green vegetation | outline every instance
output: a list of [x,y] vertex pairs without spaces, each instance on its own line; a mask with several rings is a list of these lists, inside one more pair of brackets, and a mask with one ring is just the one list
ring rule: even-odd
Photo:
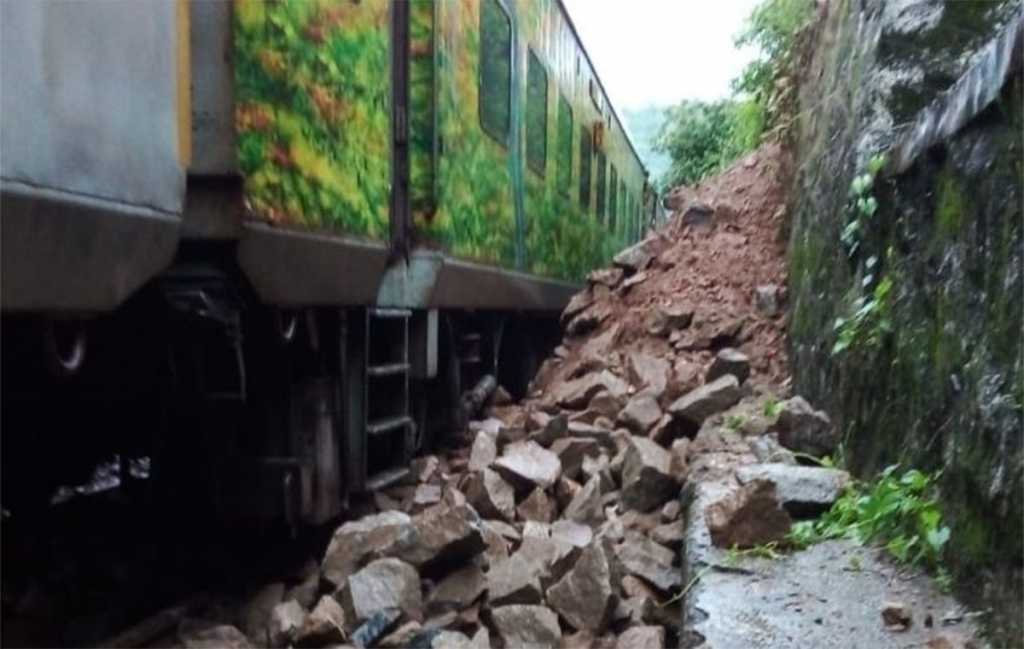
[[892,281],[886,276],[875,287],[870,295],[857,298],[854,302],[854,313],[847,318],[839,317],[835,320],[834,329],[837,334],[837,338],[831,352],[834,357],[852,348],[861,349],[879,349],[885,336],[893,331],[891,312],[891,299]]
[[850,257],[854,257],[860,248],[864,230],[878,209],[878,203],[872,193],[876,176],[884,166],[886,160],[884,155],[876,155],[869,160],[866,171],[855,176],[850,188],[850,206],[848,210],[848,221],[840,237]]
[[814,0],[764,0],[751,14],[735,40],[737,46],[753,46],[759,50],[759,56],[747,66],[732,83],[733,97],[715,102],[687,100],[666,111],[666,119],[655,144],[655,149],[669,155],[672,162],[665,179],[667,185],[694,184],[724,168],[740,156],[758,146],[766,133],[785,126],[795,106],[795,85],[790,79],[798,48],[796,35],[813,13]]
[[897,475],[898,465],[892,465],[884,470],[874,483],[856,483],[847,490],[819,520],[795,522],[790,533],[789,542],[797,548],[828,539],[849,538],[861,543],[880,543],[900,562],[936,570],[943,581],[947,579],[939,564],[943,549],[950,537],[950,530],[943,523],[937,499],[936,483],[940,474],[930,475],[915,469]]
[[764,401],[763,412],[764,416],[771,419],[775,419],[781,410],[783,404],[775,397],[770,397]]
[[744,415],[730,415],[726,420],[726,427],[733,431],[737,431],[746,423],[747,419]]

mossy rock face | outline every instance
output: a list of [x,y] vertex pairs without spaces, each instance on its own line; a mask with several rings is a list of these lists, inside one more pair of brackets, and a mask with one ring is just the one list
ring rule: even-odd
[[[793,189],[789,259],[791,308],[790,333],[796,391],[828,410],[844,434],[847,463],[864,477],[894,462],[943,472],[943,508],[953,532],[947,558],[964,591],[981,599],[971,604],[995,610],[994,628],[1019,639],[1018,605],[1022,595],[1024,456],[1022,441],[1024,386],[1022,352],[1024,273],[1024,180],[1021,139],[1024,87],[1019,74],[1003,86],[1001,97],[947,141],[925,153],[902,175],[876,178],[873,194],[880,207],[865,227],[853,256],[839,239],[850,217],[849,192],[851,180],[898,136],[898,128],[964,73],[976,51],[992,39],[1008,18],[1007,2],[968,3],[934,0],[913,5],[918,14],[891,9],[901,3],[842,3],[827,17],[800,91],[802,115],[798,127],[798,170]],[[855,298],[866,295],[882,276],[894,284],[886,311],[892,327],[877,346],[832,355],[835,319],[850,317]],[[905,74],[909,66],[919,66],[921,74]]]

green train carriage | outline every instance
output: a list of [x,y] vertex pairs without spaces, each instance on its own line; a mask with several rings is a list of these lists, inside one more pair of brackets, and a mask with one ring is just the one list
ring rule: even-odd
[[[172,492],[187,480],[197,494],[216,493],[215,509],[316,522],[338,514],[346,494],[397,480],[409,458],[435,434],[458,424],[496,381],[522,395],[540,356],[558,338],[557,315],[586,274],[642,235],[658,201],[562,4],[555,0],[418,0],[170,1],[141,19],[128,1],[44,9],[30,0],[4,4],[4,50],[17,29],[39,37],[30,57],[5,56],[5,95],[22,117],[59,138],[5,126],[3,148],[63,161],[82,132],[105,147],[109,138],[136,166],[133,190],[122,188],[109,150],[69,175],[3,161],[3,259],[3,305],[5,353],[4,424],[11,431],[33,420],[40,434],[5,438],[5,493],[30,503],[109,453],[152,456],[156,474]],[[67,120],[59,94],[9,92],[11,79],[31,90],[43,68],[61,60],[64,82],[96,77],[73,62],[91,42],[122,43],[133,19],[152,32],[129,43],[151,69],[134,76],[117,71],[130,63],[112,56],[83,58],[110,71],[91,91],[111,94],[111,103],[93,107],[83,101],[77,122]],[[21,470],[14,459],[38,452],[56,442],[74,449],[49,471]],[[103,429],[106,434],[84,438],[66,433],[70,419]],[[43,394],[50,401],[56,384],[64,406],[39,419]],[[117,114],[119,95],[144,96],[150,105],[125,104],[131,115]],[[138,436],[141,426],[175,433]],[[65,178],[94,185],[79,193]],[[159,219],[134,206],[158,206]]]

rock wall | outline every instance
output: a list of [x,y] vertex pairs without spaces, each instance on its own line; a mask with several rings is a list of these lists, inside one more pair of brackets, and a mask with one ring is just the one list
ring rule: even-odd
[[[948,557],[963,594],[995,609],[992,627],[1020,637],[1019,617],[1024,549],[1022,522],[1022,408],[1024,401],[1022,346],[1022,187],[1024,183],[1021,48],[1024,19],[1018,2],[961,2],[954,0],[843,0],[822,4],[801,67],[800,112],[794,129],[798,154],[789,213],[790,340],[796,391],[827,409],[843,431],[845,462],[864,477],[895,461],[943,472],[943,506],[952,531]],[[861,198],[874,197],[878,210],[864,216],[851,197],[851,186],[879,154],[885,154],[884,166]],[[845,350],[832,352],[838,338],[837,319],[856,320],[860,308],[861,321]],[[881,282],[892,287],[875,300]]]

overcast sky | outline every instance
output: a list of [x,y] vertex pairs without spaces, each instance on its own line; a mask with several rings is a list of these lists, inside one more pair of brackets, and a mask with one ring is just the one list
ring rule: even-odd
[[729,82],[752,56],[750,51],[741,52],[734,49],[733,37],[759,0],[563,0],[570,14],[613,103],[618,108],[640,108],[653,104],[661,106],[674,104],[684,98],[715,99],[726,96],[729,91]]

